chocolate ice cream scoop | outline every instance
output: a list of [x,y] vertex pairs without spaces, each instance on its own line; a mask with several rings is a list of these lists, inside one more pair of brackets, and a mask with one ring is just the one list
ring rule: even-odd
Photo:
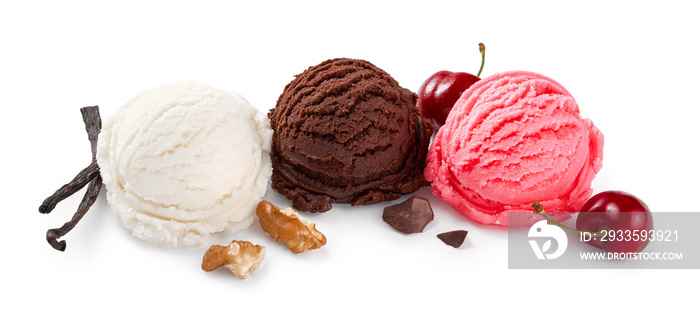
[[271,159],[273,165],[272,186],[291,200],[294,208],[301,211],[324,212],[331,209],[332,203],[370,204],[396,199],[402,194],[411,193],[428,184],[422,176],[427,151],[432,133],[432,124],[420,115],[416,106],[417,95],[400,86],[391,76],[368,61],[341,58],[328,60],[307,69],[286,86],[276,105],[268,114],[273,132]]

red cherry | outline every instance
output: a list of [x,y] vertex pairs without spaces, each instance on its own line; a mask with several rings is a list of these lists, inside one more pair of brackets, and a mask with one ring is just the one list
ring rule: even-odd
[[576,222],[576,228],[570,228],[559,223],[550,218],[538,202],[533,203],[533,208],[551,223],[571,232],[578,234],[588,244],[612,253],[620,253],[641,252],[648,244],[652,237],[653,221],[652,216],[646,204],[633,195],[619,191],[607,191],[596,194],[583,205]]
[[483,68],[485,56],[485,48],[483,43],[479,43],[479,48],[482,55],[482,60],[481,67],[477,76],[463,72],[439,71],[428,78],[419,88],[417,106],[421,114],[425,117],[433,121],[438,127],[444,125],[447,117],[453,106],[464,91],[481,79],[479,77]]
[[417,105],[422,115],[426,118],[430,119],[438,126],[444,125],[447,117],[453,106],[464,91],[481,79],[471,74],[462,72],[439,71],[426,80],[419,89],[418,94],[419,95]]
[[603,234],[603,236],[591,238],[587,243],[609,252],[617,253],[640,252],[648,245],[653,227],[653,219],[646,204],[636,197],[628,193],[617,191],[607,191],[594,195],[583,205],[576,222],[576,228],[582,231]]

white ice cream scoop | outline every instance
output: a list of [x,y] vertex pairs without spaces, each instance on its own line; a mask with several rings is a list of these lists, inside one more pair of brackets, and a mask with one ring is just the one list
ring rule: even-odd
[[154,243],[175,247],[198,245],[207,240],[212,233],[236,231],[248,227],[254,219],[256,205],[265,194],[271,172],[269,151],[272,133],[267,117],[254,108],[238,94],[218,90],[208,85],[191,82],[181,82],[161,86],[138,95],[104,121],[97,145],[97,160],[107,193],[107,200],[126,228],[130,229],[135,237]]

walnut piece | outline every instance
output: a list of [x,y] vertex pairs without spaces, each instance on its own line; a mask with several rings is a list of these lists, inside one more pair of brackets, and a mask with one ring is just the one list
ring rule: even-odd
[[228,268],[233,274],[242,279],[249,277],[256,268],[258,268],[264,257],[266,248],[260,245],[255,245],[250,242],[234,240],[227,246],[213,245],[208,249],[204,255],[202,263],[202,269],[207,272],[212,271],[221,266]]
[[286,243],[288,248],[295,253],[300,253],[305,251],[319,248],[326,244],[326,237],[315,228],[315,224],[301,218],[290,208],[282,210],[267,201],[263,200],[257,205],[256,212],[262,229],[275,240]]

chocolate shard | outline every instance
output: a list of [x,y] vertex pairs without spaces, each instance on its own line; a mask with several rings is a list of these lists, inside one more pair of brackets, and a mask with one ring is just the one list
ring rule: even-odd
[[434,214],[427,198],[417,195],[413,195],[407,200],[398,204],[385,207],[382,216],[383,220],[395,229],[400,232],[407,234],[417,233],[422,232],[428,223],[433,220]]
[[446,244],[455,248],[459,248],[463,243],[469,231],[463,230],[457,230],[453,231],[447,232],[436,235],[441,240]]

